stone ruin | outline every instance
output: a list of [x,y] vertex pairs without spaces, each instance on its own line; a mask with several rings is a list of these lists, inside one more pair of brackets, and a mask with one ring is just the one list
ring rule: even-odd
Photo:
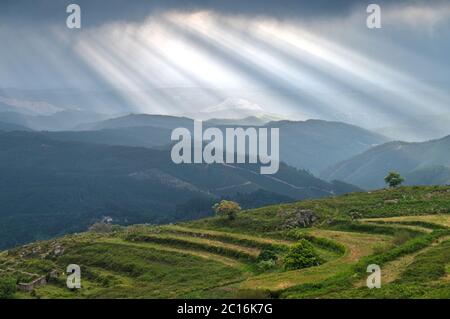
[[[17,285],[18,289],[22,291],[31,292],[37,287],[47,285],[48,281],[47,278],[49,278],[49,280],[58,278],[60,274],[58,270],[53,270],[46,276],[40,276],[30,282],[26,283],[20,282]],[[39,275],[26,273],[29,275],[33,275],[37,276]]]
[[30,292],[34,290],[34,288],[38,287],[39,286],[46,285],[47,283],[47,281],[46,276],[42,276],[28,283],[18,283],[18,289],[23,291]]

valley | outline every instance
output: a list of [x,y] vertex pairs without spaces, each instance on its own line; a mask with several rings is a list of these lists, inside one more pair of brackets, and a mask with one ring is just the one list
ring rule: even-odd
[[203,217],[211,214],[211,206],[221,198],[236,198],[247,208],[314,197],[323,197],[360,189],[344,183],[332,183],[321,180],[304,170],[299,170],[281,163],[279,171],[273,175],[259,175],[259,164],[236,164],[232,166],[220,164],[176,164],[171,161],[170,150],[55,140],[42,133],[16,131],[12,132],[0,132],[0,200],[3,204],[0,210],[0,248],[6,248],[66,233],[84,231],[92,224],[107,216],[119,224],[151,223],[158,224]]

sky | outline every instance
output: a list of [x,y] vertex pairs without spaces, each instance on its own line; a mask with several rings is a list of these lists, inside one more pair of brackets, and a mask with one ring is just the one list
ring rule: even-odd
[[[379,1],[325,0],[307,1],[211,0],[207,1],[81,0],[64,1],[56,0],[1,0],[0,8],[0,89],[39,90],[69,89],[80,91],[114,91],[126,109],[132,112],[167,114],[192,114],[198,111],[213,109],[216,104],[225,105],[222,101],[244,101],[243,105],[256,105],[266,113],[297,119],[315,118],[340,120],[370,128],[396,125],[405,122],[423,125],[422,116],[450,114],[450,1]],[[81,29],[67,29],[66,24],[66,6],[75,2],[81,6]],[[368,29],[366,6],[373,2],[381,7],[381,29]],[[108,113],[108,102],[101,96],[88,106]]]

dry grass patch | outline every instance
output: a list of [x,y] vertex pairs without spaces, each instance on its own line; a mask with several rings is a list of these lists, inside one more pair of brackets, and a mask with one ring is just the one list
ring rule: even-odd
[[403,216],[383,218],[373,218],[361,219],[361,221],[374,222],[378,221],[389,222],[414,222],[416,221],[432,223],[448,227],[450,227],[450,214],[435,214],[433,215],[421,215],[407,216]]

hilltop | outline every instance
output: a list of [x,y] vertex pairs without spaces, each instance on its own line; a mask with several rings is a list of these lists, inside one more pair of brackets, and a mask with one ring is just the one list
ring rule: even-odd
[[[403,187],[396,189],[384,189],[321,199],[308,200],[242,211],[234,221],[220,216],[161,226],[137,225],[126,227],[104,224],[97,225],[87,232],[34,243],[0,253],[0,272],[15,278],[16,282],[26,283],[41,278],[49,279],[46,285],[37,285],[30,292],[17,291],[15,298],[246,298],[341,298],[346,297],[369,298],[377,297],[394,298],[433,298],[450,296],[449,276],[450,250],[450,187]],[[286,257],[298,242],[314,256],[314,263],[293,269],[286,269]],[[73,263],[80,264],[82,272],[82,289],[73,292],[65,287],[64,268]],[[367,264],[380,264],[382,271],[382,288],[369,290],[365,285]]]

